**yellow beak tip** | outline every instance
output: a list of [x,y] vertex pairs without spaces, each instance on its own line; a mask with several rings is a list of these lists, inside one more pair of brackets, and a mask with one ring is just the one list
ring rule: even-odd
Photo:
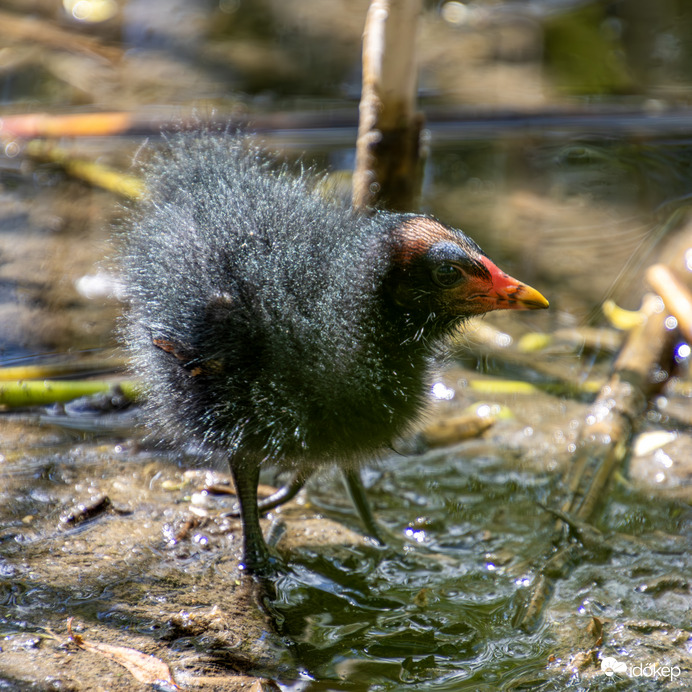
[[519,289],[515,294],[514,297],[521,309],[531,310],[536,309],[545,309],[549,308],[549,302],[540,292],[528,285],[522,284]]

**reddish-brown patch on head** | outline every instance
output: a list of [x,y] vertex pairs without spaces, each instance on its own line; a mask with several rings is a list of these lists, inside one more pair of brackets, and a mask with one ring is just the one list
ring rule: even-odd
[[396,266],[403,268],[407,268],[418,258],[426,254],[431,247],[437,243],[447,241],[457,243],[459,239],[452,229],[433,219],[423,216],[416,216],[406,220],[393,231],[392,236],[394,243],[394,250],[392,258]]

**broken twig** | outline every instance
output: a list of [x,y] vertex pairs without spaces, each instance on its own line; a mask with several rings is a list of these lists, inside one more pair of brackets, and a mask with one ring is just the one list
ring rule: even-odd
[[568,496],[562,503],[559,516],[570,517],[570,522],[558,521],[559,531],[555,542],[556,546],[540,570],[528,603],[516,619],[517,626],[525,630],[533,630],[558,578],[565,577],[587,549],[583,543],[573,542],[574,533],[568,524],[583,526],[593,521],[599,510],[610,480],[627,455],[637,420],[646,409],[648,398],[662,385],[668,374],[660,365],[671,351],[672,334],[665,326],[666,315],[661,308],[660,300],[654,296],[646,296],[643,307],[644,322],[631,330],[623,348],[615,362],[611,376],[587,412],[573,460],[565,482]]

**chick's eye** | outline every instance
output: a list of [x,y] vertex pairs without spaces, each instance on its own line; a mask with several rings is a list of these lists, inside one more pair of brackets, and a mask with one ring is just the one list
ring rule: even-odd
[[450,288],[460,283],[464,278],[464,274],[459,268],[452,264],[442,264],[435,267],[432,271],[432,277],[434,282],[439,286],[443,288]]

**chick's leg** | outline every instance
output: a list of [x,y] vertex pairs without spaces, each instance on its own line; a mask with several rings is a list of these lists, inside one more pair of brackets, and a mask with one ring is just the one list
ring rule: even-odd
[[257,491],[259,479],[259,464],[250,459],[237,455],[230,457],[230,467],[236,490],[243,535],[243,556],[241,568],[252,574],[263,576],[271,574],[276,570],[263,536],[259,521],[259,513],[257,497]]
[[[271,495],[258,501],[258,507],[260,516],[273,509],[287,503],[295,497],[304,486],[307,480],[301,473],[296,473],[287,484],[281,487]],[[228,517],[241,517],[240,508],[235,508],[222,515]]]
[[378,542],[382,546],[386,545],[371,509],[361,478],[359,471],[356,469],[347,469],[343,471],[345,483],[351,500],[368,534]]

